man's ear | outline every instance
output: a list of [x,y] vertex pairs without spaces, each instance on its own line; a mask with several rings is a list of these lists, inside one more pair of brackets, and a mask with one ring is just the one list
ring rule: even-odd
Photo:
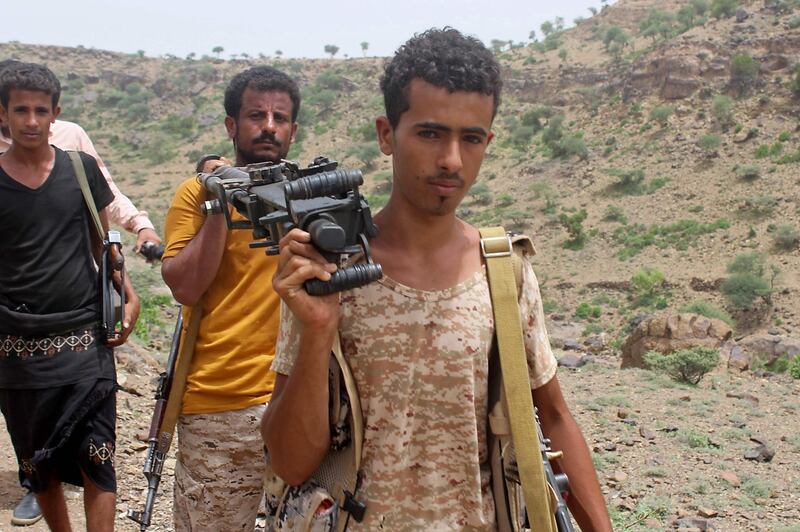
[[493,139],[495,135],[493,131],[490,131],[487,138],[487,146],[490,144]]
[[378,142],[381,152],[386,155],[392,155],[393,151],[393,136],[394,130],[386,116],[381,116],[377,118],[375,123]]
[[236,122],[234,118],[229,116],[225,116],[224,122],[228,135],[229,139],[234,139],[236,135]]
[[60,114],[61,110],[61,109],[60,105],[56,105],[54,109],[52,123],[54,123]]
[[298,127],[298,123],[293,121],[292,126],[292,130],[290,138],[290,143],[293,143],[295,140]]

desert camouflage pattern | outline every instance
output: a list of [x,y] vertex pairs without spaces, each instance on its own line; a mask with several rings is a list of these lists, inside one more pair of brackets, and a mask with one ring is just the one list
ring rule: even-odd
[[[361,525],[350,520],[349,529],[422,530],[494,530],[494,504],[491,496],[487,444],[487,413],[488,361],[494,327],[489,289],[485,269],[455,287],[440,291],[423,291],[406,287],[388,278],[342,294],[340,318],[342,345],[358,386],[365,423],[365,441],[358,499],[367,504],[366,516]],[[547,336],[538,284],[531,266],[526,261],[523,273],[524,291],[520,298],[525,343],[532,389],[541,386],[553,377],[557,367]],[[272,367],[278,373],[289,374],[298,353],[300,326],[284,305],[276,357]]]
[[285,495],[283,499],[283,504],[278,507],[275,518],[275,524],[273,530],[305,532],[332,532],[336,530],[338,514],[338,506],[328,492],[313,481],[308,481],[299,486],[287,486]]
[[260,421],[266,405],[258,405],[246,409],[216,413],[180,415],[178,426],[178,455],[175,470],[173,517],[176,532],[197,531],[253,531],[264,488],[266,477],[263,443],[260,432]]

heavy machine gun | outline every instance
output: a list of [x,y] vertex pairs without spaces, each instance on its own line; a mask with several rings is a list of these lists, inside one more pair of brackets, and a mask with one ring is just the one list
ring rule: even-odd
[[[328,261],[341,265],[342,259],[363,252],[365,261],[339,268],[327,282],[314,279],[305,282],[306,291],[312,295],[323,295],[363,286],[382,277],[381,265],[373,263],[367,239],[377,235],[378,229],[372,220],[368,204],[357,188],[364,183],[361,171],[337,169],[339,163],[324,157],[317,157],[309,167],[302,168],[295,162],[289,161],[256,163],[243,167],[220,166],[211,173],[199,173],[198,177],[205,188],[213,197],[201,207],[204,214],[223,214],[229,229],[252,229],[254,241],[250,247],[265,247],[268,254],[277,254],[279,239],[296,226],[311,235],[311,242]],[[232,205],[247,220],[234,220],[225,203]]]

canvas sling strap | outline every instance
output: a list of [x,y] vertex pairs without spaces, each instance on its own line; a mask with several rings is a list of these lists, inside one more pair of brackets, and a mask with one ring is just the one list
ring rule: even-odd
[[524,347],[514,270],[512,241],[502,227],[480,228],[482,254],[485,258],[495,323],[498,351],[512,437],[528,516],[533,532],[556,532],[556,526],[549,502],[549,488],[546,481],[542,456],[535,419],[535,414]]
[[[344,386],[350,403],[350,413],[352,421],[351,432],[353,448],[352,453],[347,456],[342,469],[336,477],[335,483],[331,489],[331,494],[343,511],[347,512],[347,516],[340,516],[337,525],[337,531],[341,532],[347,529],[350,516],[359,522],[363,519],[366,507],[355,499],[355,494],[358,484],[358,474],[361,464],[364,433],[364,426],[361,406],[356,384],[348,363],[342,351],[340,337],[337,330],[332,347],[332,354],[340,372],[340,379],[334,379],[335,388],[331,391],[332,397],[338,397],[340,390],[339,386]],[[334,405],[338,408],[339,401],[333,400]],[[338,418],[338,413],[334,412],[333,416]]]
[[105,234],[100,219],[88,182],[84,166],[79,152],[70,150],[65,153],[67,153],[71,161],[74,171],[79,183],[83,196],[91,215],[93,221],[97,230],[98,235],[101,242],[105,239]]

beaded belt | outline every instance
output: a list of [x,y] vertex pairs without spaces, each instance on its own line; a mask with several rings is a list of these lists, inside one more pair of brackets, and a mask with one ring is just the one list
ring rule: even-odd
[[94,329],[88,329],[82,328],[62,334],[58,334],[41,337],[28,337],[4,334],[0,334],[0,358],[9,358],[13,357],[23,359],[40,356],[51,357],[63,351],[81,352],[93,345],[96,341]]

